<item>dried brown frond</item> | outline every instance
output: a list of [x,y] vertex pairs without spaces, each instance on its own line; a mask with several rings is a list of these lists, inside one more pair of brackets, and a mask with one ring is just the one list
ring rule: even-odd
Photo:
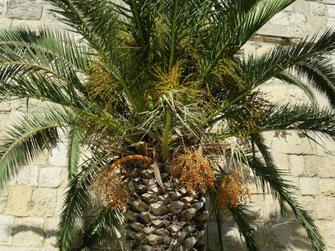
[[236,169],[232,174],[224,176],[222,181],[219,186],[215,203],[217,208],[223,210],[227,209],[228,206],[236,208],[240,203],[247,204],[245,203],[251,202],[251,193],[249,189],[243,184],[243,174]]
[[181,186],[186,187],[189,192],[204,192],[208,186],[208,188],[213,189],[214,187],[215,176],[212,170],[214,163],[205,156],[200,152],[193,149],[186,149],[186,153],[180,153],[174,156],[173,155],[172,164],[176,167],[172,174],[171,178],[179,178]]
[[114,168],[109,168],[97,175],[96,179],[93,184],[89,188],[92,193],[94,198],[105,203],[110,207],[115,208],[120,207],[118,208],[124,209],[129,193],[127,186],[124,182],[121,174],[119,170]]

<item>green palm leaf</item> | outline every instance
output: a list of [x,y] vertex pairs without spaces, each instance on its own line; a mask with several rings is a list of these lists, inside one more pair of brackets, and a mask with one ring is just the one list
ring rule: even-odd
[[34,113],[24,117],[17,118],[16,123],[10,127],[7,128],[5,136],[0,147],[0,188],[2,189],[9,180],[15,175],[16,175],[20,167],[29,163],[45,150],[50,148],[57,143],[58,137],[57,129],[60,128],[64,129],[76,126],[73,122],[73,116],[69,115],[65,111],[55,107],[51,108],[55,111],[45,110],[45,115]]

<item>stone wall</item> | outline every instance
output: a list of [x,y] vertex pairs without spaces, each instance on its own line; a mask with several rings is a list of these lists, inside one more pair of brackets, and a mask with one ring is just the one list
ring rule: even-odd
[[[46,153],[31,165],[23,167],[18,177],[9,184],[7,189],[0,193],[0,251],[15,250],[56,250],[56,227],[58,223],[66,184],[66,171],[65,146],[61,142],[51,153]],[[328,251],[335,250],[335,144],[325,141],[323,147],[295,133],[282,134],[266,133],[266,139],[274,155],[277,166],[287,173],[284,177],[293,182],[301,190],[294,192],[301,203],[310,213],[316,221],[325,239]],[[298,0],[297,2],[278,15],[255,36],[253,40],[244,47],[245,53],[262,53],[276,43],[286,39],[298,39],[307,34],[313,34],[323,30],[335,24],[335,0],[328,0],[308,1]],[[282,250],[311,250],[304,230],[297,224],[292,215],[281,217],[277,201],[273,201],[271,194],[267,193],[263,194],[256,186],[251,186],[254,203],[249,206],[249,217],[255,220],[261,246],[263,251]],[[51,27],[65,27],[56,21],[55,15],[49,12],[50,6],[42,0],[0,0],[0,26],[5,27],[21,25],[35,28],[41,25]],[[262,88],[272,99],[280,102],[284,100],[293,103],[308,102],[306,97],[299,89],[287,86],[277,81],[272,81]],[[13,102],[0,105],[0,138],[3,132],[3,128],[17,115],[26,111],[25,103]],[[228,221],[224,224],[225,230],[224,239],[230,247],[226,250],[235,251],[246,250],[235,225]],[[218,250],[218,240],[215,222],[210,222],[208,239],[212,250]],[[321,105],[327,105],[322,97],[320,97]]]

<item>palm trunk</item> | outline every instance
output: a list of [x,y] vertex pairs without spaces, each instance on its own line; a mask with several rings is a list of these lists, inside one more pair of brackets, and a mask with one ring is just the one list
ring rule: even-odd
[[208,212],[205,208],[205,196],[201,194],[195,196],[188,193],[185,188],[181,188],[178,181],[174,180],[170,180],[167,170],[162,170],[162,178],[166,189],[159,187],[154,177],[153,169],[150,167],[141,167],[132,171],[129,180],[128,186],[130,191],[130,195],[127,201],[125,216],[126,226],[126,242],[128,243],[130,250],[204,250],[205,247],[203,238],[205,233],[206,223],[208,216]]

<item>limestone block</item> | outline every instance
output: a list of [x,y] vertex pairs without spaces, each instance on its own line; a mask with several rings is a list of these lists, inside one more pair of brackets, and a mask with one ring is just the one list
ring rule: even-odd
[[54,10],[55,8],[55,6],[52,6],[52,5],[48,3],[44,3],[44,9],[43,20],[47,22],[55,22],[59,20],[57,19],[61,17],[60,14],[56,13],[51,10]]
[[297,13],[301,13],[305,14],[310,12],[310,2],[308,2],[304,0],[299,0],[295,2],[290,6],[292,7],[292,11]]
[[[11,110],[11,102],[9,101],[7,102],[0,102],[0,110],[1,114],[3,112],[10,112]],[[0,11],[1,9],[1,1],[0,3]]]
[[287,250],[288,245],[291,238],[293,234],[292,222],[285,222],[279,223],[267,222],[263,225],[265,226],[264,231],[265,232],[264,241],[267,247],[271,247],[270,250]]
[[244,53],[244,55],[251,55],[255,53],[256,49],[256,47],[254,43],[249,42],[247,43],[241,48]]
[[15,187],[11,187],[9,191],[8,208],[7,207],[8,214],[18,216],[29,216],[28,206],[31,199],[32,193],[32,189],[31,187],[23,186],[13,186]]
[[58,218],[48,218],[46,224],[46,238],[45,243],[53,247],[57,247],[57,230],[60,219]]
[[0,0],[0,14],[2,17],[5,13],[5,10],[6,0]]
[[16,181],[19,185],[33,186],[37,186],[38,184],[38,167],[36,166],[26,166],[22,167],[17,176]]
[[272,149],[277,152],[281,153],[298,154],[296,155],[303,154],[315,154],[316,152],[316,147],[315,143],[308,139],[307,137],[298,135],[297,133],[291,132],[284,135],[278,135],[277,137],[273,137],[272,144]]
[[274,85],[264,85],[259,89],[265,94],[265,98],[270,100],[272,102],[278,102],[281,104],[285,104],[287,103],[288,93],[288,86],[285,84],[278,84]]
[[317,141],[321,144],[319,145],[317,145],[317,154],[320,155],[335,155],[335,142],[329,139],[322,139],[322,142],[321,140]]
[[318,213],[317,218],[320,220],[335,220],[335,213],[334,215],[335,209],[335,198],[333,197],[321,197],[318,204],[317,205],[317,209]]
[[274,153],[273,154],[274,163],[278,169],[282,172],[284,173],[282,174],[286,174],[288,175],[290,171],[289,168],[289,162],[288,157],[290,157],[286,154]]
[[288,32],[288,26],[280,25],[278,25],[269,23],[265,25],[260,29],[257,32],[258,35],[270,36],[279,37],[287,37],[291,38],[292,36],[292,34]]
[[328,12],[328,16],[334,18],[335,18],[335,5],[327,5]]
[[317,178],[301,178],[299,179],[300,183],[300,190],[302,195],[318,195],[319,193],[319,179]]
[[235,225],[230,222],[227,222],[223,224],[223,238],[225,242],[229,248],[228,250],[234,250],[242,247],[242,242],[238,229]]
[[296,25],[305,25],[306,21],[306,16],[304,14],[298,13],[291,13],[289,16],[289,21],[290,23],[294,23]]
[[317,224],[320,228],[322,235],[324,236],[327,247],[326,250],[332,251],[330,250],[335,250],[335,230],[334,232],[335,226],[335,221],[331,221],[325,222],[326,221],[322,221]]
[[326,5],[315,2],[310,2],[310,7],[311,13],[315,15],[324,16],[328,14],[328,10]]
[[27,218],[20,218],[16,219],[14,228],[14,232],[13,245],[17,246],[30,247],[40,247],[43,245],[44,235],[44,220],[41,218],[31,218],[25,217]]
[[7,6],[7,11],[6,15],[7,17],[12,19],[29,20],[37,20],[41,19],[42,15],[43,8],[41,0],[24,0],[26,1],[18,0],[9,0]]
[[4,213],[5,212],[7,208],[8,194],[8,189],[6,188],[1,191],[0,192],[0,214]]
[[66,166],[68,165],[67,160],[67,149],[66,144],[62,143],[59,143],[56,147],[52,149],[49,160],[51,165],[56,166]]
[[335,180],[333,179],[320,179],[320,190],[321,194],[328,196],[335,196]]
[[34,191],[32,196],[32,200],[30,204],[30,208],[33,216],[45,216],[47,217],[54,216],[56,212],[57,192],[55,189],[43,188],[39,188]]
[[311,246],[309,241],[306,240],[308,240],[308,236],[306,231],[301,225],[297,223],[293,223],[293,238],[289,239],[291,240],[293,239],[292,244],[293,242],[293,246],[292,251],[297,250],[313,250]]
[[219,236],[217,228],[217,226],[216,222],[210,221],[212,222],[208,222],[208,229],[207,227],[208,235],[208,240],[209,250],[218,250],[218,247],[220,247]]
[[14,217],[12,216],[8,216],[0,215],[0,244],[11,245],[12,243],[12,235],[13,231]]
[[66,188],[64,187],[62,187],[57,189],[57,202],[56,211],[56,215],[60,215],[63,209],[64,202],[66,194]]
[[320,163],[319,166],[319,177],[324,178],[334,178],[335,176],[335,162],[334,157],[332,158],[328,158],[324,157]]
[[289,157],[289,161],[290,171],[291,175],[301,177],[299,176],[303,176],[305,168],[305,160],[304,156],[298,155],[290,155]]
[[272,24],[278,25],[282,25],[286,26],[290,25],[289,18],[288,19],[288,14],[284,12],[281,12],[277,14],[270,20],[271,25]]
[[308,99],[304,92],[299,88],[294,86],[290,86],[288,89],[289,100],[291,104],[298,104],[305,103]]
[[53,167],[51,168],[44,168],[40,169],[40,175],[39,180],[40,186],[45,187],[58,187],[61,185],[62,179],[62,170],[61,168],[57,168]]
[[310,32],[315,33],[319,33],[325,31],[326,28],[327,30],[327,19],[323,17],[319,16],[315,16],[309,15],[307,17],[308,25],[309,23]]
[[259,56],[264,55],[262,54],[269,52],[272,48],[273,50],[274,44],[264,43],[258,43],[256,46],[256,50],[257,56]]
[[318,199],[313,196],[303,196],[299,198],[299,202],[304,210],[306,210],[310,215],[314,216],[318,215],[318,208],[315,206],[319,203]]

